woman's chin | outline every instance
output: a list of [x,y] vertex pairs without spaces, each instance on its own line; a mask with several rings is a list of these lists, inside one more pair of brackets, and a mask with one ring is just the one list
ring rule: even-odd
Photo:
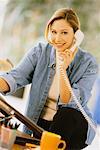
[[59,52],[64,52],[66,49],[54,48]]
[[59,52],[63,52],[65,50],[61,47],[53,47]]

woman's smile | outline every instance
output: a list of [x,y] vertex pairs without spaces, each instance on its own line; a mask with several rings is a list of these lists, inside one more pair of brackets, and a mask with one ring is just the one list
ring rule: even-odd
[[55,47],[59,48],[58,49],[63,47],[65,43],[55,43],[55,45],[54,43]]
[[68,22],[65,21],[67,20],[61,19],[59,20],[57,20],[53,22],[51,26],[50,33],[52,35],[50,35],[52,43],[52,44],[56,50],[57,49],[59,51],[64,51],[69,48],[70,48],[73,42],[74,34],[73,29]]

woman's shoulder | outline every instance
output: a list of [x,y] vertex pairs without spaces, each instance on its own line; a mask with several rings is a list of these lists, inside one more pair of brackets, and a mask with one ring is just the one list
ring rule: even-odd
[[81,68],[83,64],[84,65],[90,68],[92,69],[90,70],[94,70],[95,73],[98,73],[99,68],[96,58],[89,52],[83,49],[79,48],[77,55],[79,56],[77,56],[81,61],[80,60],[81,64]]
[[37,42],[34,44],[33,45],[29,50],[29,53],[33,54],[35,53],[42,54],[40,53],[47,52],[45,51],[52,48],[52,47],[48,42],[42,41],[44,42],[40,41],[38,42]]
[[79,48],[78,52],[78,56],[82,58],[83,61],[86,61],[91,62],[97,64],[97,62],[95,56],[94,56],[89,52],[84,49]]

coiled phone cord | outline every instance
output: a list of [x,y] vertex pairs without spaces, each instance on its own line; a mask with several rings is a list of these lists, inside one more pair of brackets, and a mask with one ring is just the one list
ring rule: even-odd
[[[58,60],[58,66],[57,70],[58,72],[58,76],[60,76],[60,71],[61,73],[61,74],[63,77],[67,86],[68,87],[70,92],[73,99],[76,103],[79,109],[83,115],[84,117],[92,128],[94,129],[95,133],[97,133],[99,136],[100,138],[100,134],[98,129],[97,128],[97,127],[91,118],[88,116],[79,102],[76,96],[73,91],[68,78],[69,77],[65,76],[64,72],[62,67],[60,67],[59,62],[59,57]],[[60,83],[58,84],[59,86],[60,88]],[[58,80],[58,82],[59,82],[59,81]]]

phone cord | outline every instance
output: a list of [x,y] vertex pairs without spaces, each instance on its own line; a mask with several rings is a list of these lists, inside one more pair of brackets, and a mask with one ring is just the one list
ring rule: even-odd
[[64,78],[66,84],[69,89],[70,92],[73,99],[76,103],[77,105],[84,117],[92,128],[93,128],[95,132],[98,133],[99,137],[100,135],[99,131],[97,132],[97,127],[94,123],[92,119],[88,116],[79,102],[71,87],[69,80],[68,81],[64,73],[62,68],[60,66],[59,68],[60,70],[62,75]]

